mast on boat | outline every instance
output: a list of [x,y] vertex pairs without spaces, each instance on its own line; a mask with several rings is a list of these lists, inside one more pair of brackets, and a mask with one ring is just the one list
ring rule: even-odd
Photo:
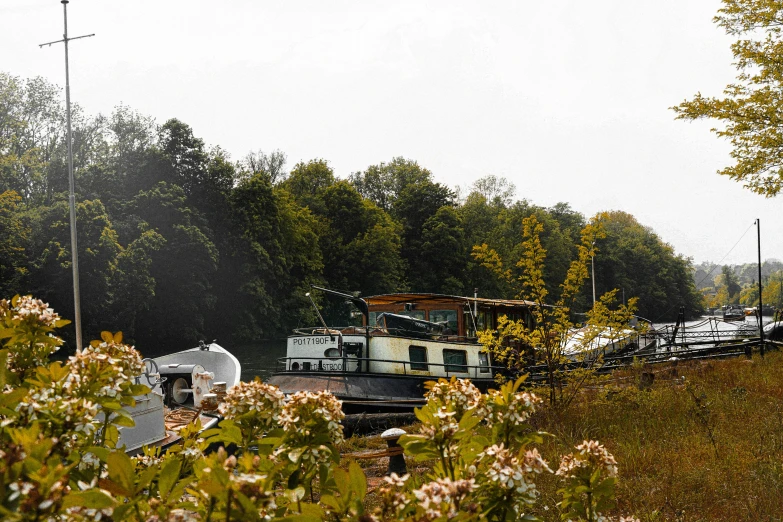
[[70,99],[68,41],[94,36],[94,34],[84,35],[72,38],[68,38],[67,19],[67,5],[70,0],[60,0],[63,5],[64,23],[64,30],[63,39],[42,44],[38,47],[49,46],[60,42],[64,43],[65,53],[66,99],[67,148],[69,185],[70,228],[74,301],[74,319],[77,351],[82,349],[82,341],[79,276],[75,202],[75,182],[73,168],[72,133]]

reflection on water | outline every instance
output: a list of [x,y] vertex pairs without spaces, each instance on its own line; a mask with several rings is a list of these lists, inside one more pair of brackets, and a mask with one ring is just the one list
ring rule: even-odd
[[253,380],[257,376],[266,382],[277,366],[277,359],[285,356],[286,350],[286,340],[274,340],[272,341],[265,341],[233,346],[223,346],[228,350],[238,359],[242,367],[241,378],[242,382],[248,382]]

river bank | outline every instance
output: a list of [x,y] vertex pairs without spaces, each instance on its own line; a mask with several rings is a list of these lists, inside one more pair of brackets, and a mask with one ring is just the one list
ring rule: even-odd
[[[603,386],[586,390],[566,411],[558,413],[544,406],[531,420],[534,428],[552,434],[538,447],[544,457],[555,470],[561,456],[584,440],[599,440],[617,458],[619,474],[615,513],[632,513],[642,521],[742,521],[779,520],[783,503],[783,408],[783,354],[773,350],[763,358],[681,362],[652,369],[639,368],[616,371]],[[557,504],[558,476],[543,473],[536,482],[542,495],[535,507],[535,514],[545,521],[561,520]],[[345,444],[345,452],[380,449],[384,444],[376,437],[351,437]],[[387,459],[360,462],[370,477],[382,475]],[[409,472],[425,474],[429,465],[408,460]],[[643,374],[652,371],[655,375],[652,387],[640,386]],[[378,501],[371,492],[366,501],[370,505]],[[405,427],[410,434],[419,428],[414,425]]]

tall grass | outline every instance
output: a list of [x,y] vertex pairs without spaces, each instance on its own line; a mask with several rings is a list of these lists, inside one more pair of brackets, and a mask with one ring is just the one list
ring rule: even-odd
[[[638,389],[641,367],[616,374],[608,385],[585,391],[570,409],[558,416],[546,411],[535,419],[536,427],[554,435],[541,446],[542,454],[555,466],[558,456],[569,452],[574,445],[586,439],[597,439],[613,453],[620,465],[620,481],[617,491],[617,513],[633,513],[643,521],[673,520],[684,521],[736,521],[783,520],[783,353],[771,352],[764,358],[702,362],[681,362],[677,365],[643,370],[656,372],[655,382],[649,390]],[[558,520],[555,476],[539,478],[539,489],[543,492],[539,515],[545,520]]]

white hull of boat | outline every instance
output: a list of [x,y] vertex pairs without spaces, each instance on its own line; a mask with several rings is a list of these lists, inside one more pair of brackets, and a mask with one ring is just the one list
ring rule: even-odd
[[[163,376],[168,378],[179,375],[176,371],[181,368],[184,373],[187,368],[199,366],[206,372],[213,374],[213,378],[208,381],[210,385],[215,382],[226,382],[226,391],[239,383],[241,376],[241,366],[238,360],[229,352],[217,344],[212,344],[173,353],[152,359]],[[172,435],[166,430],[165,419],[166,387],[157,383],[149,394],[136,397],[136,406],[128,409],[135,422],[135,427],[121,427],[118,447],[124,446],[127,453],[138,452],[143,446],[159,443]],[[147,384],[147,380],[143,375],[139,381],[143,384]]]

